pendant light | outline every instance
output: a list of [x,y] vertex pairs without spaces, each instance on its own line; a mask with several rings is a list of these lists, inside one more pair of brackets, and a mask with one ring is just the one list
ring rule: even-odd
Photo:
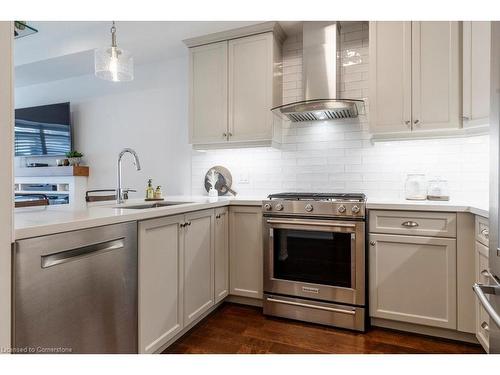
[[111,48],[95,49],[95,75],[99,78],[106,80],[115,82],[126,81],[132,81],[134,77],[133,58],[130,53],[117,47],[116,38],[116,28],[114,20],[111,29],[111,41],[112,39]]

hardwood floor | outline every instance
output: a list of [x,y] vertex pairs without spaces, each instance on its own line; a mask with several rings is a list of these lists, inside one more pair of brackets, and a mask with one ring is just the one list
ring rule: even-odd
[[351,331],[289,320],[264,316],[259,308],[234,304],[225,303],[175,343],[164,351],[164,353],[211,353],[226,354],[249,353],[299,354],[318,353],[342,354],[399,353],[439,353],[448,354],[485,353],[480,346],[407,333],[400,332],[374,327],[364,334]]

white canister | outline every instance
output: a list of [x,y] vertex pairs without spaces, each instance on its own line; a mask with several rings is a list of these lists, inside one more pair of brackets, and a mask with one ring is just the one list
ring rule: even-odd
[[427,196],[427,182],[425,174],[414,173],[416,174],[408,174],[406,179],[405,186],[405,194],[407,200],[426,200]]

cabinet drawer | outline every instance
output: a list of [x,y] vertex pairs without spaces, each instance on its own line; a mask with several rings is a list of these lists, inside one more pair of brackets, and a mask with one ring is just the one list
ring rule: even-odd
[[369,232],[374,233],[399,234],[408,235],[426,236],[447,237],[453,238],[456,237],[456,213],[438,212],[397,211],[374,210],[370,210],[369,217]]
[[476,240],[486,246],[489,246],[489,220],[485,218],[480,216],[476,216],[475,219],[475,236]]

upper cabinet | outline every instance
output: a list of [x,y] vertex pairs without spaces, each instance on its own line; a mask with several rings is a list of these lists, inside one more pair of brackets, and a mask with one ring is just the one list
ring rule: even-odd
[[414,133],[431,130],[444,129],[457,129],[461,126],[460,55],[460,45],[459,22],[370,22],[370,128],[372,133]]
[[227,121],[228,117],[227,108],[228,92],[227,81],[227,41],[192,48],[190,49],[189,58],[190,63],[189,67],[190,85],[190,142],[194,144],[201,143],[213,143],[227,141]]
[[491,22],[487,21],[463,21],[463,119],[464,127],[489,127],[490,82],[490,61],[491,39]]
[[189,46],[190,64],[190,130],[189,135],[191,144],[196,148],[234,147],[264,145],[272,145],[274,130],[271,109],[281,104],[282,91],[281,64],[281,45],[284,36],[278,23],[264,23],[260,27],[255,26],[193,39],[184,42]]

